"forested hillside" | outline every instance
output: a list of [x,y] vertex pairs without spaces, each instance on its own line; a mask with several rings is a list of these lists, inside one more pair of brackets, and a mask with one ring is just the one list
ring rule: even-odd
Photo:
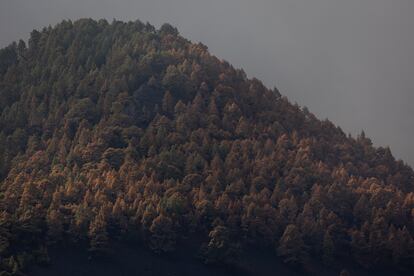
[[292,104],[275,89],[269,90],[258,79],[248,79],[245,73],[210,54],[205,45],[192,43],[179,35],[177,29],[166,23],[159,29],[144,23],[83,19],[75,22],[64,21],[56,26],[32,32],[27,46],[23,40],[0,50],[0,271],[0,275],[18,275],[30,264],[47,261],[47,246],[65,243],[88,243],[91,255],[101,255],[111,250],[111,244],[120,240],[139,241],[158,254],[173,252],[189,236],[199,243],[195,252],[205,264],[236,263],[239,255],[253,248],[271,251],[289,265],[306,267],[310,262],[346,268],[349,263],[368,269],[414,269],[414,172],[401,161],[396,161],[388,148],[376,148],[363,133],[356,138],[351,137],[327,120],[321,121],[306,109]]

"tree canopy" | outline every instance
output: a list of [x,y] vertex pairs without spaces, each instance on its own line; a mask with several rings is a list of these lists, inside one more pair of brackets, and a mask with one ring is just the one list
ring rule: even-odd
[[364,133],[353,139],[328,120],[321,121],[306,109],[292,104],[276,90],[267,89],[258,79],[248,79],[244,72],[210,54],[205,45],[193,43],[179,35],[177,29],[166,23],[159,30],[140,21],[128,22],[82,19],[77,21],[64,21],[55,26],[32,32],[27,46],[21,41],[0,50],[0,270],[12,275],[45,254],[48,244],[68,240],[75,242],[89,241],[91,252],[106,252],[112,241],[125,237],[136,237],[157,253],[172,252],[184,237],[196,233],[201,237],[200,251],[206,263],[233,260],[243,250],[253,247],[270,249],[287,263],[303,264],[310,256],[328,265],[347,258],[365,267],[412,267],[414,260],[414,171],[401,161],[396,161],[388,148],[375,148]]

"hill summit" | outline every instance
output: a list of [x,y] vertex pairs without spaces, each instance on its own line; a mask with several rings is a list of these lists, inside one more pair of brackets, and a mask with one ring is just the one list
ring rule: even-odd
[[247,78],[244,72],[210,54],[206,45],[193,43],[179,35],[177,29],[166,23],[159,30],[147,23],[82,19],[74,22],[64,21],[55,26],[32,32],[27,44],[21,41],[0,50],[0,270],[7,275],[16,275],[28,265],[45,259],[50,244],[87,243],[91,254],[100,255],[111,250],[111,243],[122,240],[137,240],[158,254],[173,252],[190,237],[197,246],[194,252],[207,264],[237,263],[238,257],[253,248],[272,251],[274,256],[289,265],[306,267],[315,262],[324,266],[345,267],[350,264],[367,269],[391,268],[397,270],[413,267],[414,259],[414,172],[401,161],[396,161],[388,148],[376,148],[363,133],[355,139],[327,120],[321,121],[306,109],[291,103],[275,89],[268,89],[259,80]]

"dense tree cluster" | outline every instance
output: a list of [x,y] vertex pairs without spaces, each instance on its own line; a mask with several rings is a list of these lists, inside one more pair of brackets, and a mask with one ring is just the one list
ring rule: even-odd
[[14,43],[0,51],[0,271],[5,275],[16,274],[29,263],[47,260],[47,243],[88,241],[92,252],[100,253],[109,250],[111,241],[122,238],[139,239],[156,252],[172,252],[184,237],[195,235],[201,240],[200,253],[206,263],[232,261],[242,251],[252,247],[271,248],[288,264],[303,264],[313,257],[329,266],[346,257],[368,268],[383,266],[407,267],[414,263],[414,171],[401,161],[396,161],[388,148],[375,148],[364,133],[354,139],[327,120],[321,121],[306,109],[292,104],[275,89],[269,91],[258,79],[248,79],[244,72],[209,54],[205,45],[192,43],[180,36],[176,28],[166,24],[159,29],[144,23],[82,19],[75,22],[64,21],[56,26],[32,32],[27,47],[24,42]]

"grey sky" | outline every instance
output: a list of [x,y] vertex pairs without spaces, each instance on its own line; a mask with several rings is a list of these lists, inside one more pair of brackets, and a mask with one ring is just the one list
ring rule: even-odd
[[207,45],[212,53],[245,70],[249,76],[261,79],[268,87],[276,86],[293,101],[306,106],[322,119],[328,118],[348,132],[354,135],[364,129],[377,145],[390,146],[395,156],[414,165],[414,110],[411,106],[414,100],[414,0],[215,0],[69,0],[0,0],[0,47],[5,46],[14,40],[27,37],[32,29],[54,24],[64,19],[75,19],[83,17],[147,21],[158,26],[166,21],[178,27],[182,35],[194,41],[200,41]]

